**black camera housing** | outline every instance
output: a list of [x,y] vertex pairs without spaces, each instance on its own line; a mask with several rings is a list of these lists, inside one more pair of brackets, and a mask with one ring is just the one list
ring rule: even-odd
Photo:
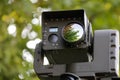
[[[87,18],[84,10],[69,10],[67,11],[60,11],[44,12],[42,14],[42,43],[43,49],[45,52],[45,54],[51,64],[61,64],[66,63],[68,64],[76,62],[87,62],[89,61],[88,56],[88,54],[91,54],[89,50],[90,46],[91,48],[92,36],[92,31],[91,26],[88,19]],[[62,33],[63,29],[66,25],[71,24],[71,23],[75,23],[81,25],[84,31],[84,36],[79,40],[75,42],[72,42],[70,43],[64,40]],[[75,55],[72,54],[74,53]],[[69,54],[69,58],[68,56]],[[66,59],[67,57],[67,61]]]

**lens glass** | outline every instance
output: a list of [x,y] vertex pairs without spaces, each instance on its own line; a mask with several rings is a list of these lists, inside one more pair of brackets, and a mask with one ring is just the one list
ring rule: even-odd
[[81,39],[84,33],[83,29],[81,25],[76,23],[72,23],[64,27],[63,32],[63,36],[65,40],[65,41],[70,42],[75,42]]

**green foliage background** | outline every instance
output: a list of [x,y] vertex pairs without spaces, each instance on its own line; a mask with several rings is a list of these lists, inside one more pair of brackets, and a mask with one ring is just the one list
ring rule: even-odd
[[[27,50],[33,57],[34,51],[34,49],[31,49],[26,46],[26,44],[29,40],[33,40],[37,38],[41,38],[41,25],[32,23],[32,21],[34,18],[38,19],[41,14],[42,11],[45,10],[62,10],[81,9],[85,9],[86,12],[89,19],[92,24],[94,30],[97,29],[116,29],[120,30],[120,0],[37,0],[38,1],[35,3],[30,2],[32,1],[36,1],[36,0],[0,0],[0,80],[39,80],[34,72],[33,67],[33,63],[31,62],[26,61],[23,57],[23,50]],[[33,31],[37,33],[37,34],[38,35],[31,39],[28,37],[22,38],[21,36],[22,32],[27,26],[28,25],[32,26],[32,27],[27,35],[31,32]],[[16,26],[16,36],[15,36],[8,34],[8,26],[11,24],[15,24]]]

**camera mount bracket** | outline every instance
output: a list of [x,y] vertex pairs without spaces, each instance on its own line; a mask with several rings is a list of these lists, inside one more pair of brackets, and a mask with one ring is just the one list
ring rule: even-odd
[[43,65],[44,51],[42,47],[42,42],[38,44],[37,45],[35,50],[34,61],[34,67],[35,71],[40,79],[43,80],[60,80],[60,75],[67,73],[67,72],[76,74],[77,75],[82,79],[83,78],[89,80],[116,80],[119,78],[115,78],[113,77],[118,77],[119,65],[119,32],[116,30],[97,30],[94,32],[94,36],[93,55],[93,60],[90,62],[84,62],[68,64],[57,64]]

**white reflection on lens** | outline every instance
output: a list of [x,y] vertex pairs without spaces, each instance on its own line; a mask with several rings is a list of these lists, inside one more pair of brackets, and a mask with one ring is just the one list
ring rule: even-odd
[[77,24],[74,24],[70,27],[72,27],[73,31],[76,31],[74,32],[78,31],[77,34],[77,39],[81,39],[82,38],[84,31],[83,33],[83,29],[81,25]]

